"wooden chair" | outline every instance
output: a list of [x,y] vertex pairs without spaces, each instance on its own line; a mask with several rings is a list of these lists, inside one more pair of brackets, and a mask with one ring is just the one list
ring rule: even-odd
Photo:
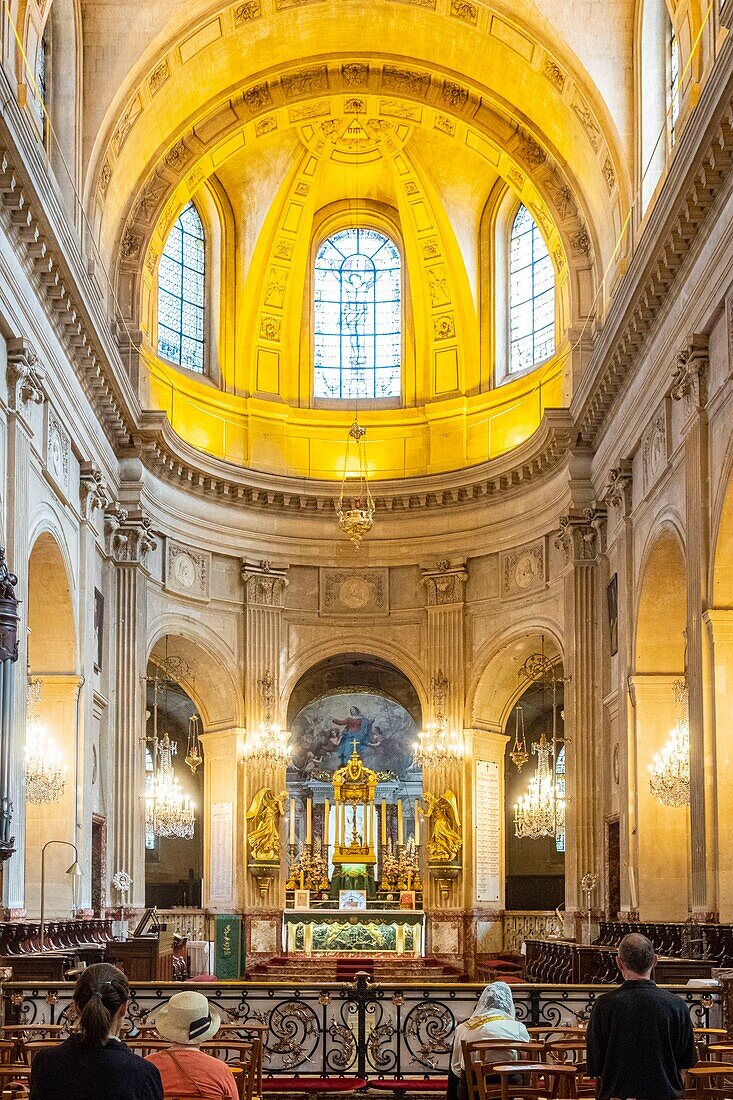
[[692,1093],[696,1100],[722,1100],[731,1096],[733,1085],[733,1062],[726,1063],[718,1062],[699,1062],[696,1066],[686,1070],[688,1085],[694,1089]]
[[0,1064],[6,1065],[17,1061],[16,1051],[18,1050],[18,1043],[15,1039],[9,1038],[0,1039]]
[[153,1052],[167,1049],[171,1045],[169,1041],[153,1038],[142,1037],[138,1038],[125,1040],[126,1045],[132,1050],[144,1057]]
[[[217,1037],[202,1043],[200,1049],[216,1057],[221,1057],[229,1067],[236,1066],[241,1067],[243,1080],[241,1094],[244,1100],[251,1100],[257,1084],[257,1094],[261,1094],[262,1054],[262,1045],[259,1037],[248,1041],[225,1038],[220,1039]],[[230,1059],[230,1052],[234,1052],[234,1057]]]
[[30,1073],[30,1067],[26,1065],[0,1065],[0,1096],[5,1100],[19,1100],[23,1097],[27,1097],[29,1093]]
[[582,1039],[563,1039],[546,1042],[546,1060],[558,1064],[576,1064],[584,1063],[586,1059],[586,1040]]
[[23,1047],[23,1052],[28,1065],[32,1065],[33,1058],[41,1050],[56,1048],[62,1039],[33,1040],[24,1042]]
[[[494,1066],[509,1063],[516,1066],[517,1060],[512,1058],[510,1051],[517,1051],[517,1059],[528,1059],[533,1055],[543,1061],[545,1047],[544,1043],[519,1041],[500,1039],[488,1039],[471,1041],[462,1040],[462,1055],[469,1100],[479,1100],[479,1082],[477,1072],[478,1067]],[[499,1083],[495,1082],[495,1091],[487,1095],[500,1096]],[[489,1069],[484,1087],[490,1088],[491,1071]]]
[[705,1060],[723,1062],[733,1062],[733,1042],[715,1042],[709,1044],[705,1049]]
[[708,1060],[707,1051],[712,1044],[725,1043],[728,1038],[728,1034],[725,1028],[694,1028],[693,1031],[698,1057],[702,1060]]
[[547,1100],[559,1100],[564,1097],[573,1100],[577,1097],[576,1079],[577,1071],[575,1066],[559,1065],[551,1066],[543,1062],[520,1062],[511,1066],[506,1064],[495,1068],[500,1079],[501,1095],[502,1100],[509,1100],[543,1098]]

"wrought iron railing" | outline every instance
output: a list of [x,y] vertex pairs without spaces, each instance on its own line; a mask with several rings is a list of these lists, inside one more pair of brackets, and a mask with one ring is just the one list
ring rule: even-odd
[[[456,1024],[470,1016],[482,986],[471,984],[382,985],[359,980],[355,983],[314,984],[306,987],[257,983],[189,983],[186,988],[198,988],[232,1021],[266,1023],[269,1028],[265,1046],[265,1074],[275,1075],[367,1077],[444,1076],[447,1072],[452,1036]],[[528,1026],[553,1028],[586,1020],[597,997],[608,990],[602,986],[521,985],[512,986],[518,1017]],[[64,1023],[70,1018],[71,983],[49,983],[30,986],[11,982],[5,985],[6,1015],[27,1023]],[[720,997],[716,990],[678,986],[669,988],[688,1004],[695,1027],[721,1026]],[[144,983],[133,988],[129,1013],[133,1028],[148,1019],[181,986]]]

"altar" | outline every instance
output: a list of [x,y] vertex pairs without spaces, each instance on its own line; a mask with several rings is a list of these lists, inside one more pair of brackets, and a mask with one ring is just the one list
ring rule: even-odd
[[289,910],[283,914],[284,947],[288,954],[303,954],[386,953],[391,955],[421,957],[424,952],[424,912],[415,910],[369,909],[358,911],[326,909]]

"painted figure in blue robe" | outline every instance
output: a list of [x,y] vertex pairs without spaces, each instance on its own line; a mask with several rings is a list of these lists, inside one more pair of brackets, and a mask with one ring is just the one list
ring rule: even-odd
[[343,728],[339,747],[340,759],[342,766],[346,765],[351,756],[354,749],[360,754],[370,737],[373,721],[362,714],[359,708],[352,705],[349,709],[349,716],[342,719],[332,718],[333,724]]

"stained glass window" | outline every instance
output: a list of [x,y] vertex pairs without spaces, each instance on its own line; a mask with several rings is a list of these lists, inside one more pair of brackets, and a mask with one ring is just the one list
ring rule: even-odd
[[512,228],[510,246],[510,371],[515,372],[534,366],[551,356],[555,349],[555,285],[553,265],[545,242],[527,208],[522,205],[517,212]]
[[399,397],[401,392],[402,313],[401,308],[401,261],[397,247],[389,237],[372,229],[351,228],[332,235],[318,249],[314,272],[314,394],[316,398],[339,399],[370,399]]
[[191,370],[204,373],[205,237],[202,222],[194,204],[190,202],[182,211],[170,232],[159,264],[158,283],[158,352],[164,358]]
[[669,40],[670,54],[670,86],[669,90],[670,100],[669,110],[670,114],[670,141],[674,146],[676,134],[675,130],[680,108],[680,92],[679,45],[674,26],[670,24],[670,36]]
[[[556,794],[556,798],[565,801],[566,783],[565,760],[565,747],[563,744],[558,751],[555,766]],[[563,827],[562,831],[557,832],[555,837],[556,851],[565,853],[566,848],[566,837],[565,830]]]

